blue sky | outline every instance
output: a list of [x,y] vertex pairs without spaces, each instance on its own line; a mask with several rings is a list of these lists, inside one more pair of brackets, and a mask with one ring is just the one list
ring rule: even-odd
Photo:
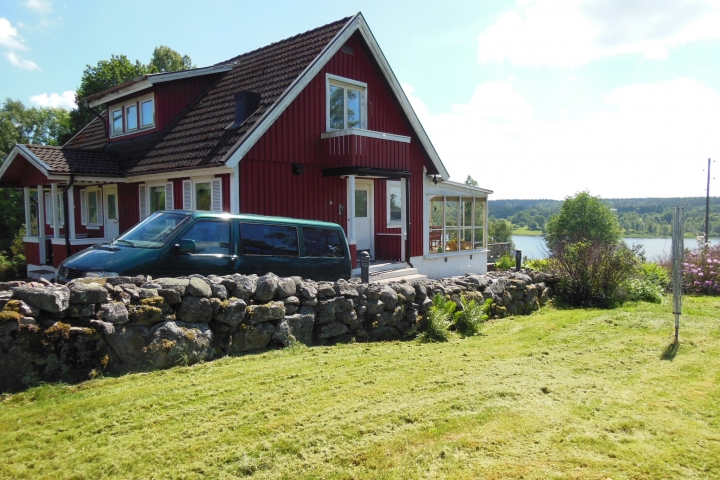
[[[367,1],[358,4],[454,180],[463,181],[468,174],[496,193],[492,198],[562,198],[584,189],[603,197],[704,196],[707,158],[720,158],[720,0],[640,0],[388,1]],[[206,66],[357,12],[345,2],[128,0],[119,1],[2,0],[0,7],[0,98],[18,99],[29,105],[69,105],[85,66],[119,53],[147,63],[155,46],[166,45],[191,57],[196,66]],[[720,194],[720,182],[711,183],[711,193]]]

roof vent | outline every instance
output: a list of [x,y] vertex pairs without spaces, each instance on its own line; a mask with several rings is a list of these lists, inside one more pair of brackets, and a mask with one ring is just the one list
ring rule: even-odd
[[261,95],[258,93],[250,91],[241,91],[235,94],[235,119],[233,124],[228,128],[230,129],[238,127],[246,121],[257,109],[260,103]]

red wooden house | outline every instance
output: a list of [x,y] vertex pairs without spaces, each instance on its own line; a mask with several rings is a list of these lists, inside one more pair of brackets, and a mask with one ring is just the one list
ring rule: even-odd
[[486,270],[487,196],[491,191],[448,181],[449,175],[409,103],[361,13],[206,68],[144,76],[87,98],[88,105],[97,112],[97,117],[62,147],[16,145],[0,167],[0,186],[24,189],[27,235],[24,239],[29,271],[52,273],[67,255],[119,235],[156,210],[176,208],[264,214],[337,222],[345,228],[353,252],[366,249],[377,262],[385,261],[395,268],[412,267],[431,277]]

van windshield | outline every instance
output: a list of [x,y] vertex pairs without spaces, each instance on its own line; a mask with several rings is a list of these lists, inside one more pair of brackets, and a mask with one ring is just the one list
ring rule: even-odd
[[184,214],[165,212],[156,212],[121,236],[113,242],[121,245],[144,248],[160,248],[166,243],[179,226],[190,219],[190,215]]

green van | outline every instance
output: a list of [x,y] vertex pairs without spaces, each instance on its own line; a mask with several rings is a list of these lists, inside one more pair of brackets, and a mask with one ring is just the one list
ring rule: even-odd
[[296,276],[317,280],[349,279],[351,274],[351,259],[344,231],[338,224],[315,221],[244,214],[237,215],[195,211],[172,210],[156,212],[109,244],[96,245],[70,256],[58,267],[57,282],[64,283],[80,277],[107,277],[144,274],[156,277],[172,277],[199,274],[205,275],[252,274],[262,275],[271,272],[283,277]]

